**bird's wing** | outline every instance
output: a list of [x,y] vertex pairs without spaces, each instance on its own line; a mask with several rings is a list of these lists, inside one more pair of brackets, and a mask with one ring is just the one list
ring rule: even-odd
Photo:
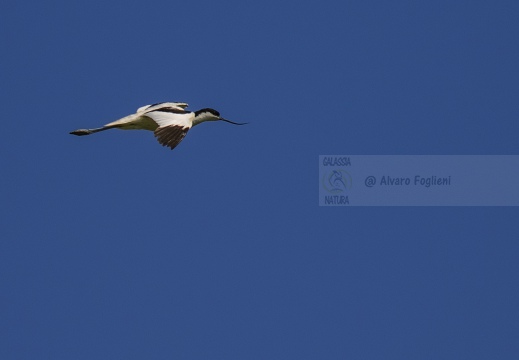
[[173,125],[179,126],[186,127],[190,128],[192,125],[192,121],[195,115],[191,112],[173,107],[168,107],[150,111],[143,114],[140,116],[145,116],[150,118],[157,123],[158,127]]
[[157,103],[149,105],[141,106],[143,107],[138,108],[136,112],[137,114],[142,113],[149,111],[151,111],[165,107],[168,107],[177,108],[181,110],[185,109],[188,105],[187,103],[179,102],[163,102],[161,103]]
[[161,145],[166,146],[173,149],[183,140],[187,133],[190,128],[188,127],[177,126],[173,125],[168,126],[160,127],[156,129],[154,133],[157,140]]
[[194,117],[194,113],[183,110],[179,110],[178,108],[165,107],[145,113],[145,116],[150,118],[160,126],[154,131],[155,136],[160,144],[167,146],[173,149],[181,142],[189,130],[192,126],[192,121]]

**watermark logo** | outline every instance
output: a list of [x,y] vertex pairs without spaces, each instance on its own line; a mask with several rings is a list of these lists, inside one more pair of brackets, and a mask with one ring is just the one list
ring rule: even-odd
[[321,155],[319,159],[319,206],[496,206],[519,206],[519,188],[514,180],[519,178],[519,155],[350,155]]
[[350,174],[344,170],[339,168],[335,169],[332,168],[325,172],[322,178],[322,185],[327,192],[334,194],[341,194],[346,192],[352,185],[352,179]]
[[320,204],[328,206],[344,206],[349,205],[349,193],[352,187],[353,179],[349,171],[345,170],[351,166],[351,159],[346,156],[322,156],[320,160]]

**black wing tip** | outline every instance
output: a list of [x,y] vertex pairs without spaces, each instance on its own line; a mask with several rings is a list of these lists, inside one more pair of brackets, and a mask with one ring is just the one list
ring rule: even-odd
[[169,147],[172,151],[181,142],[187,133],[190,128],[181,126],[172,125],[172,126],[160,127],[155,130],[154,134],[160,144],[165,147]]

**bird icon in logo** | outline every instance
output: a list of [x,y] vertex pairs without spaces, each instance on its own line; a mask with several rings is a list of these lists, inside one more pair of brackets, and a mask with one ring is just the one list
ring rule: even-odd
[[349,174],[342,170],[332,170],[323,180],[323,184],[327,191],[333,193],[340,193],[346,191],[348,187],[348,184],[351,184],[351,179],[348,180]]

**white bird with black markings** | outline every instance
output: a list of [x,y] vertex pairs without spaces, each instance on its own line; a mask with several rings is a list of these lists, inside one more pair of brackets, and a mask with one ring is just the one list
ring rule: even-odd
[[81,136],[88,135],[113,128],[125,130],[148,130],[153,131],[159,143],[173,149],[180,143],[191,128],[203,122],[210,121],[223,121],[237,125],[243,125],[247,123],[238,123],[222,118],[219,112],[213,109],[206,108],[192,112],[185,110],[189,104],[180,102],[163,102],[144,106],[137,109],[136,113],[107,124],[100,128],[88,129],[80,129],[70,132],[70,134]]

